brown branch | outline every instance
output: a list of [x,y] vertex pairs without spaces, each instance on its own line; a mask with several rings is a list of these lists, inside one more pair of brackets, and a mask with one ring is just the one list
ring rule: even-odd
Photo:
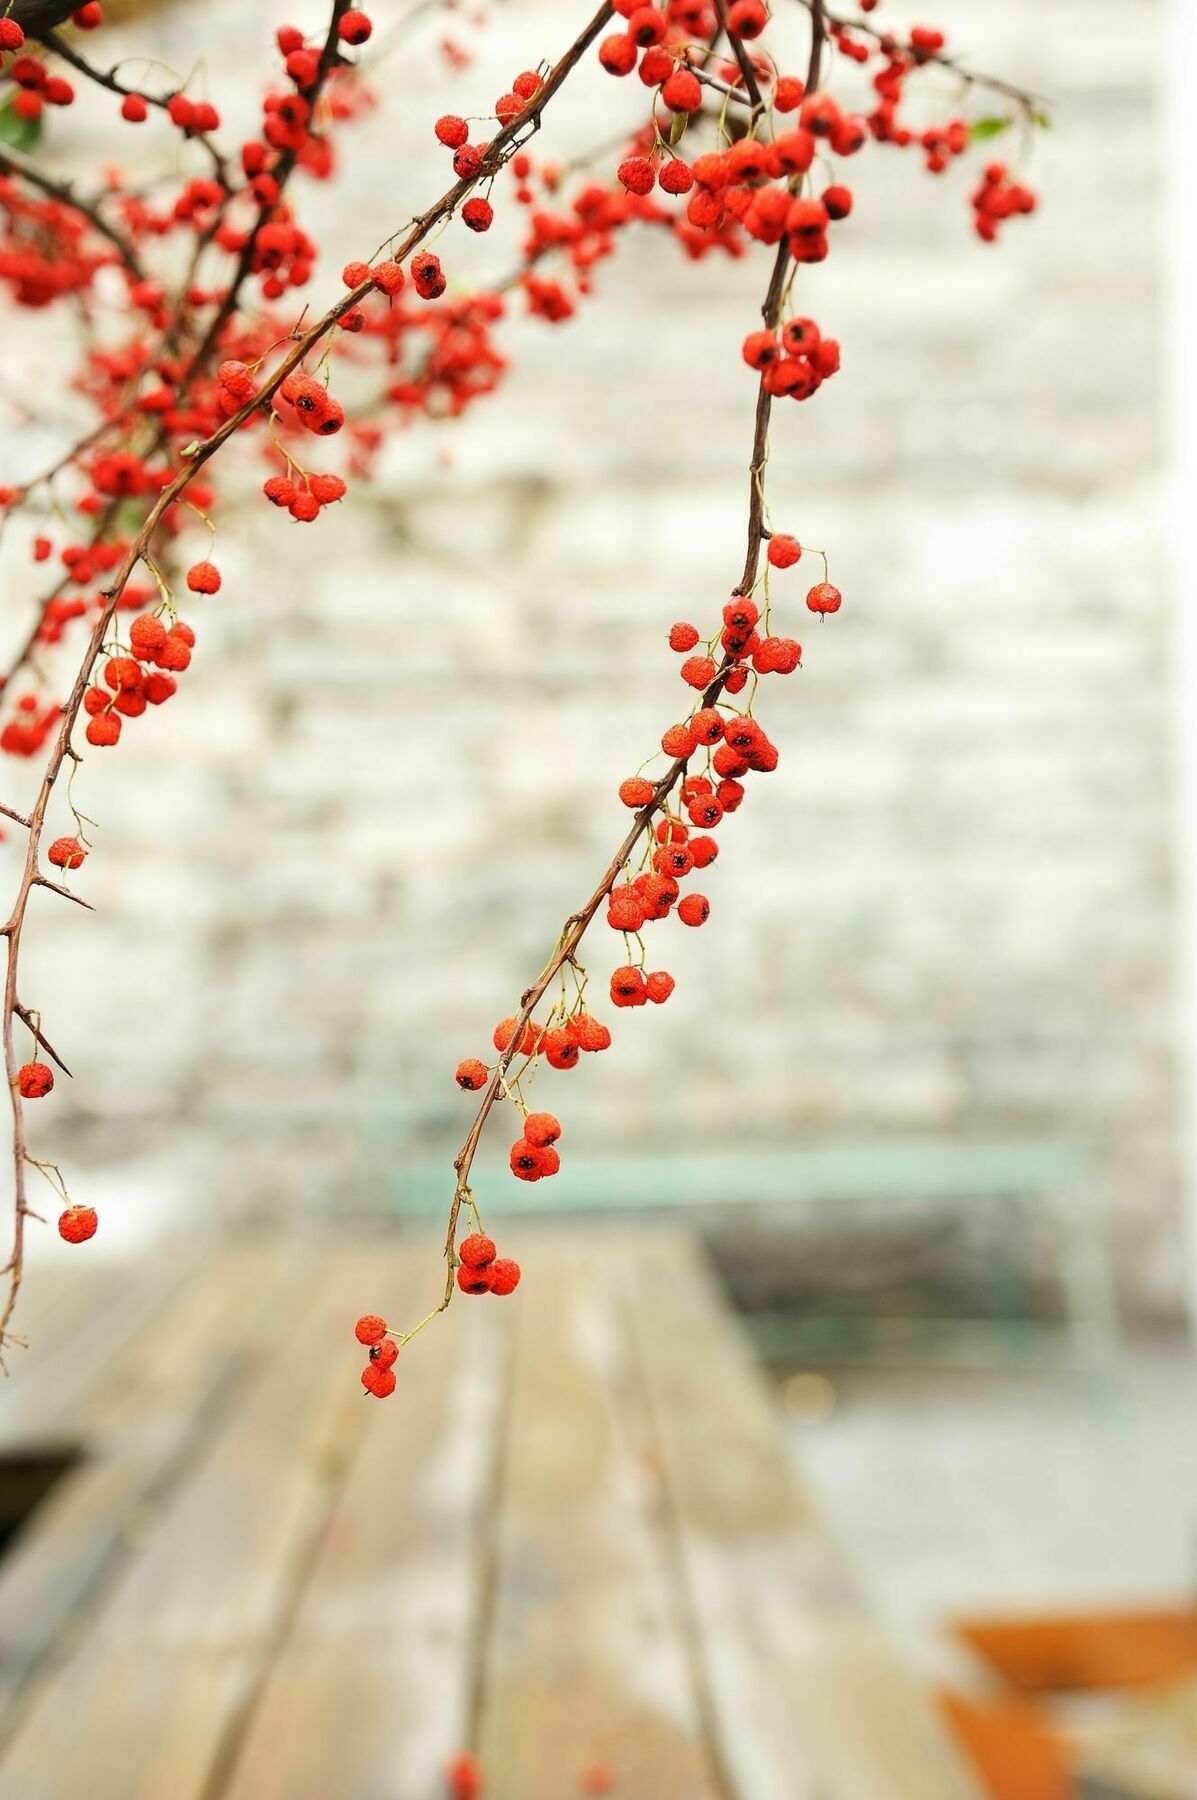
[[[96,620],[62,717],[29,820],[29,839],[23,872],[11,915],[0,931],[8,939],[3,1012],[3,1047],[14,1120],[13,1140],[15,1217],[13,1249],[5,1269],[10,1284],[0,1315],[0,1353],[9,1337],[8,1328],[21,1284],[25,1220],[29,1213],[25,1180],[25,1138],[23,1110],[16,1082],[17,1067],[12,1021],[16,1013],[20,942],[34,885],[57,886],[39,875],[38,854],[46,813],[64,762],[75,754],[70,742],[92,671],[131,573],[147,553],[160,521],[201,469],[256,411],[265,409],[284,380],[347,313],[376,290],[368,280],[346,294],[300,338],[254,396],[193,451],[186,464],[158,496],[129,547],[110,585],[103,591],[104,605]],[[491,177],[503,166],[527,129],[537,129],[544,110],[613,14],[611,0],[606,0],[550,72],[535,96],[489,143],[478,174],[458,181],[412,224],[393,254],[396,260],[404,260],[440,221],[449,218],[478,183]],[[334,0],[340,14],[346,0]]]
[[[533,1013],[562,968],[572,960],[588,928],[638,843],[686,772],[689,757],[677,758],[656,784],[651,799],[640,809],[586,904],[567,920],[554,950],[533,985],[524,992],[506,1050],[501,1052],[465,1141],[453,1164],[458,1179],[450,1208],[444,1251],[447,1267],[443,1299],[431,1317],[446,1309],[453,1299],[457,1226],[462,1204],[472,1204],[469,1175],[486,1122],[505,1085],[505,1077]],[[756,584],[764,535],[764,469],[766,464],[772,400],[762,377],[758,387],[749,475],[750,484],[745,564],[735,595],[747,595]],[[775,328],[780,321],[790,261],[788,245],[784,240],[777,252],[761,313],[767,326]],[[720,698],[734,661],[726,657],[698,703],[701,708],[713,706]]]
[[808,0],[811,17],[811,41],[805,89],[808,94],[818,91],[821,74],[821,66],[826,37],[826,18],[824,0]]
[[726,32],[746,90],[754,110],[760,110],[764,103],[751,60],[738,33],[732,30],[727,17],[725,0],[715,0],[715,9],[720,26]]
[[100,213],[97,206],[79,198],[70,184],[48,176],[6,144],[0,147],[0,174],[12,173],[43,193],[86,218],[94,230],[111,244],[129,273],[137,280],[144,279],[145,269],[132,245]]

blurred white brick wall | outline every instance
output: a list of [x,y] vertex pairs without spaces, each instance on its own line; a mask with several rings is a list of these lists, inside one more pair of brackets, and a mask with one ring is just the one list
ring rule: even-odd
[[[1039,135],[1030,171],[1045,204],[992,251],[974,243],[966,200],[972,167],[934,182],[910,156],[873,151],[852,169],[859,202],[827,265],[802,276],[802,304],[844,341],[844,372],[806,409],[778,409],[769,484],[777,524],[829,549],[845,610],[822,629],[801,608],[806,566],[784,584],[806,669],[762,696],[782,768],[727,825],[705,931],[660,927],[651,954],[679,976],[669,1007],[618,1019],[617,1048],[560,1089],[570,1149],[709,1142],[711,1119],[776,1144],[838,1134],[1095,1135],[1105,1147],[1127,1279],[1149,1297],[1171,1292],[1177,1184],[1172,1032],[1173,928],[1165,651],[1168,602],[1155,519],[1156,12],[1149,0],[945,0],[930,8],[963,54],[1052,95],[1054,130]],[[181,698],[81,771],[77,798],[103,825],[82,885],[99,915],[36,903],[24,988],[77,1073],[37,1118],[37,1148],[63,1147],[73,1183],[139,1215],[167,1198],[187,1216],[376,1206],[395,1177],[389,1153],[451,1156],[468,1112],[449,1079],[457,1057],[483,1049],[624,829],[614,790],[682,706],[664,630],[676,616],[712,619],[740,569],[753,385],[737,354],[766,279],[761,258],[689,266],[659,239],[629,239],[575,322],[560,331],[515,319],[510,383],[462,423],[402,434],[374,486],[307,530],[252,502],[221,530],[222,595],[193,608],[201,647]],[[337,291],[337,270],[442,191],[446,165],[429,129],[439,110],[483,111],[519,67],[562,48],[581,9],[531,0],[501,7],[463,78],[442,76],[431,30],[385,66],[401,98],[346,134],[343,180],[302,200],[327,249],[313,303]],[[212,92],[249,128],[265,30],[292,9],[217,1],[202,10]],[[537,141],[542,154],[576,154],[637,115],[641,94],[589,71]],[[512,223],[483,241],[454,230],[438,245],[452,273],[503,273]],[[96,112],[53,121],[63,164],[108,154]],[[164,61],[188,65],[197,8],[182,4],[155,25]],[[600,925],[590,959],[601,985],[616,958]],[[924,14],[885,0],[895,24]]]

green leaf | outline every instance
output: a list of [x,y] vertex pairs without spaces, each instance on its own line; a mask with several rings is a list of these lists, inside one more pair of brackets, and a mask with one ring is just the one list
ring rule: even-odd
[[20,151],[25,151],[35,146],[40,140],[43,128],[41,118],[28,119],[16,112],[11,98],[0,109],[0,142]]
[[970,128],[971,141],[980,141],[996,137],[1008,129],[1013,121],[1007,117],[988,117],[974,121]]
[[683,135],[689,123],[689,114],[682,112],[677,112],[674,116],[670,126],[669,141],[671,147],[676,146]]

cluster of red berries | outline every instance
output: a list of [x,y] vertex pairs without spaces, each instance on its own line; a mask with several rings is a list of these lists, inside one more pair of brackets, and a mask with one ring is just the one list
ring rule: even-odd
[[17,701],[17,710],[0,729],[0,750],[16,755],[31,757],[39,752],[61,719],[61,709],[56,703],[42,704],[34,693],[25,693]]
[[[123,718],[140,716],[149,705],[161,705],[178,691],[175,677],[189,666],[196,637],[191,627],[177,618],[168,627],[157,613],[145,613],[134,619],[129,629],[129,654],[119,653],[109,657],[102,670],[106,686],[93,685],[85,691],[83,705],[88,717],[86,740],[95,747],[109,747],[120,739]],[[195,565],[200,571],[213,568],[210,564]]]
[[494,1240],[480,1232],[469,1235],[457,1247],[458,1263],[456,1278],[458,1287],[466,1294],[477,1295],[489,1293],[504,1297],[514,1291],[522,1276],[519,1264],[511,1258],[497,1258]]
[[1001,224],[1013,216],[1031,214],[1036,208],[1036,199],[1033,191],[1023,184],[1012,181],[1004,163],[992,162],[985,168],[982,181],[971,197],[977,235],[985,242],[995,242]]
[[555,1146],[561,1135],[561,1126],[555,1115],[547,1112],[525,1113],[522,1134],[512,1145],[509,1154],[509,1166],[516,1177],[527,1182],[535,1182],[554,1175],[560,1170],[560,1156]]
[[752,332],[744,341],[741,354],[748,366],[763,374],[765,388],[774,398],[787,397],[799,401],[807,399],[840,368],[840,346],[838,340],[823,336],[814,319],[795,317],[788,320],[776,331],[765,329]]
[[376,1315],[364,1315],[356,1321],[355,1336],[361,1345],[368,1347],[369,1360],[360,1378],[366,1391],[379,1399],[387,1397],[396,1389],[394,1365],[399,1355],[399,1345],[388,1333],[388,1328],[384,1320]]
[[117,260],[114,249],[96,236],[79,213],[56,199],[24,195],[13,177],[0,174],[0,280],[8,286],[17,305],[40,310],[65,294],[83,295],[91,288],[96,272]]

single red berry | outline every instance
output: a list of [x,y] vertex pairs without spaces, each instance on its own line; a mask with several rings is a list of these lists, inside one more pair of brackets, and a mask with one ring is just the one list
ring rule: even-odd
[[523,1136],[531,1144],[537,1147],[542,1147],[554,1144],[560,1137],[562,1128],[556,1117],[549,1112],[537,1112],[526,1115]]
[[54,1081],[53,1072],[47,1064],[39,1061],[32,1061],[22,1066],[18,1071],[17,1084],[21,1096],[26,1099],[38,1099],[46,1096],[53,1089]]
[[609,993],[613,1004],[621,1008],[642,1006],[646,999],[646,986],[643,972],[635,966],[625,965],[615,970],[610,979]]
[[638,54],[637,46],[625,32],[608,36],[600,45],[598,54],[601,65],[609,73],[616,76],[626,76],[635,68]]
[[461,210],[462,221],[472,230],[479,233],[489,230],[494,218],[493,207],[484,197],[476,196],[466,201]]
[[687,659],[682,665],[680,672],[683,680],[689,685],[698,690],[705,689],[714,680],[717,670],[717,665],[709,656],[696,656]]
[[377,287],[392,297],[398,294],[404,286],[406,277],[401,266],[393,260],[384,260],[372,266],[370,271],[371,277]]
[[222,579],[218,570],[210,561],[201,561],[191,566],[187,573],[187,585],[190,591],[198,593],[211,594],[219,591]]
[[18,22],[10,18],[0,18],[0,53],[18,51],[25,43],[25,33]]
[[391,1368],[397,1360],[399,1355],[399,1347],[395,1340],[389,1337],[385,1337],[370,1348],[370,1360],[385,1369]]
[[662,735],[661,746],[665,754],[675,759],[683,759],[692,754],[696,746],[696,740],[689,724],[677,724],[668,728]]
[[490,1269],[491,1281],[490,1291],[496,1295],[503,1296],[510,1294],[518,1285],[521,1278],[521,1269],[518,1262],[509,1258],[495,1260]]
[[128,122],[144,123],[148,116],[148,107],[146,102],[140,94],[131,93],[125,96],[120,107],[121,116]]
[[480,173],[483,161],[484,148],[466,143],[455,151],[453,162],[454,172],[460,180],[472,180]]
[[59,1216],[58,1225],[59,1234],[68,1243],[77,1244],[88,1240],[95,1235],[98,1227],[98,1217],[94,1209],[80,1205],[74,1205],[66,1208]]
[[368,40],[373,30],[372,22],[364,12],[358,9],[350,9],[342,15],[338,25],[338,34],[342,41],[354,46],[360,45]]
[[787,568],[798,562],[802,554],[802,547],[795,538],[787,534],[777,534],[770,539],[767,554],[769,563],[774,567]]
[[557,1070],[564,1070],[576,1067],[579,1059],[578,1045],[571,1039],[564,1029],[554,1028],[545,1031],[541,1043],[541,1048],[549,1065]]
[[496,1247],[491,1237],[475,1232],[462,1240],[458,1247],[458,1256],[461,1263],[470,1268],[481,1267],[493,1261],[496,1253]]
[[467,143],[469,135],[468,123],[456,115],[447,115],[440,116],[436,122],[434,129],[437,139],[446,147],[457,150]]
[[121,720],[113,711],[108,711],[98,714],[89,719],[85,734],[87,741],[95,747],[106,747],[115,745],[121,735]]
[[76,837],[65,837],[53,840],[48,851],[48,860],[52,865],[70,870],[78,869],[85,859],[87,852],[85,848]]
[[751,39],[760,35],[768,22],[769,12],[763,0],[734,0],[727,13],[727,29],[742,39]]
[[692,113],[698,111],[702,104],[702,88],[697,76],[688,68],[677,67],[663,84],[661,91],[661,98],[665,105],[676,113]]
[[822,582],[811,588],[807,596],[807,606],[812,612],[823,615],[835,613],[842,605],[842,596],[840,590],[828,582]]
[[695,178],[692,170],[689,165],[680,159],[676,158],[667,163],[660,171],[658,177],[659,185],[664,192],[673,195],[680,195],[690,192],[694,186]]
[[631,777],[622,782],[618,790],[620,799],[624,805],[633,810],[638,809],[651,801],[655,790],[652,783],[642,777]]
[[377,1315],[363,1315],[356,1321],[355,1336],[362,1345],[372,1345],[378,1343],[386,1334],[387,1329],[385,1321]]
[[309,490],[320,506],[326,506],[338,502],[346,493],[346,484],[341,477],[333,473],[315,473],[309,479]]
[[632,156],[624,160],[618,167],[617,176],[622,185],[630,192],[639,196],[646,196],[655,185],[656,177],[653,166],[649,160],[642,156]]
[[461,1061],[455,1072],[455,1080],[462,1089],[468,1091],[478,1091],[487,1084],[489,1073],[486,1066],[479,1059],[474,1058]]
[[393,1369],[384,1365],[380,1362],[371,1361],[362,1372],[361,1378],[362,1384],[366,1391],[379,1399],[387,1397],[394,1391],[397,1384]]
[[463,1292],[474,1295],[479,1295],[490,1291],[492,1283],[491,1264],[473,1266],[462,1263],[457,1269],[456,1276],[457,1285]]
[[697,927],[705,923],[710,914],[710,905],[705,896],[697,893],[691,893],[684,896],[678,907],[678,916],[685,925]]
[[646,991],[648,999],[655,1004],[662,1004],[668,999],[675,987],[674,977],[665,971],[660,971],[649,974],[646,980]]
[[678,622],[673,625],[670,631],[668,640],[670,648],[677,652],[689,652],[699,641],[699,633],[696,627],[688,622]]

